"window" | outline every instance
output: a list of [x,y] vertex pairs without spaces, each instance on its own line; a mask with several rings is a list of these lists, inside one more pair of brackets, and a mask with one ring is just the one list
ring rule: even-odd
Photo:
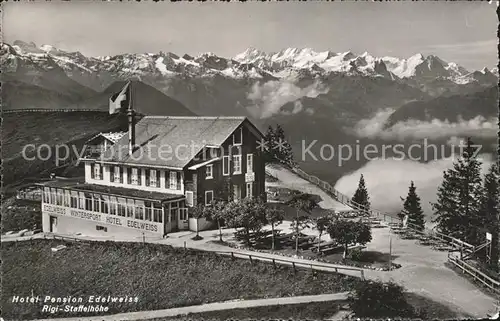
[[248,182],[247,184],[246,182],[246,197],[248,198],[252,198],[253,196],[253,184],[252,182]]
[[161,204],[153,203],[153,221],[156,222],[162,223],[162,213],[163,215]]
[[117,203],[116,198],[112,197],[114,198],[110,198],[109,209],[109,213],[112,215],[117,215]]
[[85,209],[85,197],[84,193],[80,192],[79,195],[79,199],[78,197],[79,203],[78,202],[79,209]]
[[229,167],[230,160],[229,156],[223,156],[223,174],[224,176],[228,176],[230,174]]
[[134,205],[129,203],[126,207],[127,207],[127,217],[133,218],[134,216]]
[[99,195],[94,195],[93,200],[93,211],[98,212],[100,211],[100,199]]
[[48,189],[49,188],[44,188],[43,193],[43,202],[45,203],[49,203],[50,201],[50,193]]
[[70,205],[70,193],[72,192],[65,190],[64,193],[63,199],[63,203],[65,207],[69,207]]
[[98,225],[96,225],[96,230],[101,231],[107,232],[107,227],[102,226]]
[[109,200],[108,196],[101,196],[101,212],[107,214],[109,213]]
[[137,168],[131,168],[131,172],[130,170],[131,176],[130,183],[134,185],[140,185],[139,175],[138,172],[139,172]]
[[242,170],[241,165],[241,155],[234,155],[233,158],[233,174],[241,174]]
[[253,171],[253,154],[247,154],[247,155],[246,172],[248,173],[252,173]]
[[103,170],[102,166],[99,164],[94,163],[92,164],[91,165],[91,178],[93,179],[102,180],[103,178],[103,173],[102,175]]
[[122,216],[125,217],[126,215],[126,206],[122,203],[117,203],[117,212],[118,216]]
[[114,166],[110,166],[110,180],[111,182],[115,182],[115,168]]
[[71,192],[70,201],[70,206],[73,208],[78,208],[78,194],[75,192]]
[[145,220],[150,221],[152,221],[152,213],[151,202],[144,201],[145,211]]
[[170,172],[169,173],[169,189],[177,189],[177,172],[172,171]]
[[63,204],[63,190],[56,190],[56,204],[62,206]]
[[132,168],[128,167],[127,168],[127,184],[132,184]]
[[206,179],[212,179],[213,177],[213,164],[210,164],[206,166]]
[[142,206],[139,206],[135,207],[135,219],[138,219],[143,220],[144,218],[144,208]]
[[85,210],[90,211],[92,211],[92,196],[89,194],[85,193],[84,195],[85,199]]
[[149,172],[149,179],[150,183],[149,186],[154,187],[155,187],[157,182],[156,177],[157,179],[156,174],[157,171],[156,170],[149,170],[150,174]]
[[238,128],[233,134],[233,145],[241,145],[242,143],[242,128]]
[[111,167],[111,181],[114,182],[119,183],[123,183],[123,174],[121,168],[118,166],[113,166],[115,167]]
[[186,205],[191,207],[194,206],[194,193],[191,191],[186,191]]
[[213,191],[211,190],[209,191],[205,191],[205,205],[209,205],[212,202],[213,198]]

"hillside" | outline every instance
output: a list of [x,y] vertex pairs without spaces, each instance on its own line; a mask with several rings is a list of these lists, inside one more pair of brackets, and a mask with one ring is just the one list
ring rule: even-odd
[[76,98],[37,86],[14,80],[15,81],[7,81],[3,83],[2,98],[2,106],[4,110],[31,109],[51,109],[66,108],[74,103],[75,99]]
[[[81,153],[86,140],[99,132],[116,131],[126,129],[126,118],[122,115],[112,115],[102,112],[18,112],[14,113],[5,113],[3,117],[2,150],[4,162],[3,167],[3,174],[4,186],[17,182],[25,178],[33,176],[45,171],[48,177],[48,171],[58,166],[55,160],[55,151],[58,146],[61,159],[66,158],[67,152],[65,145],[69,148],[69,156],[76,158]],[[51,149],[52,157],[43,161],[49,152],[48,145]],[[37,157],[37,151],[40,152],[41,157]]]
[[435,119],[443,121],[447,120],[451,122],[455,122],[459,121],[459,117],[464,120],[469,120],[481,116],[487,119],[498,116],[498,87],[494,86],[480,92],[462,95],[455,95],[448,97],[440,97],[426,101],[418,101],[409,103],[402,106],[393,113],[387,121],[386,126],[389,127],[400,121],[406,121],[411,119],[415,120],[428,121]]

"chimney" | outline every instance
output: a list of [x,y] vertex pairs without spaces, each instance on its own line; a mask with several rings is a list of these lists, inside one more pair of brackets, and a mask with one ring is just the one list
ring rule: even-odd
[[129,95],[128,99],[129,103],[127,111],[128,123],[129,146],[129,155],[132,155],[135,145],[135,112],[133,108],[133,103],[132,98],[133,100],[132,91],[132,83],[133,82],[129,81]]

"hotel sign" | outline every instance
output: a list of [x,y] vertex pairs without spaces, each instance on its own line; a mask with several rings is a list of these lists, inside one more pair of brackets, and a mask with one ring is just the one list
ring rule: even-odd
[[147,232],[162,233],[162,223],[152,222],[134,219],[132,218],[101,213],[71,208],[49,204],[43,204],[42,211],[45,214],[60,215],[82,219],[110,225],[141,230]]
[[245,182],[254,182],[255,180],[255,173],[253,172],[249,173],[246,173],[245,176]]

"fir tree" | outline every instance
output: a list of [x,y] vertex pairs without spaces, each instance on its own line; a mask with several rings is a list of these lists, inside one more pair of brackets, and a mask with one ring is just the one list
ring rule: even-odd
[[420,199],[416,192],[416,188],[412,180],[410,185],[408,194],[404,202],[404,210],[408,217],[408,223],[410,223],[412,228],[416,228],[418,230],[423,231],[425,227],[425,220],[423,211],[420,204]]
[[361,175],[359,182],[358,187],[351,201],[360,205],[367,211],[371,210],[370,209],[370,205],[368,192],[366,187],[364,178],[362,174]]
[[293,160],[293,153],[291,145],[288,142],[285,137],[285,133],[282,127],[278,123],[275,129],[271,126],[269,126],[265,135],[266,149],[265,153],[265,158],[266,162],[273,163],[279,162],[290,166],[294,166],[295,164]]
[[276,162],[276,159],[274,153],[275,149],[273,148],[273,144],[275,140],[275,136],[273,127],[269,126],[264,137],[264,140],[266,144],[264,145],[265,149],[263,152],[264,152],[265,162],[267,163],[271,163]]
[[482,195],[481,162],[475,158],[476,149],[469,138],[461,157],[453,164],[453,168],[449,169],[444,174],[442,186],[438,190],[438,198],[436,203],[432,204],[436,217],[434,221],[438,223],[438,228],[444,233],[473,244],[479,244],[479,234],[478,227],[480,223],[481,195]]
[[459,216],[457,211],[458,205],[457,189],[455,186],[457,183],[456,173],[451,169],[449,169],[443,173],[443,181],[437,192],[437,199],[436,203],[430,203],[434,211],[435,219],[431,222],[437,223],[437,228],[442,233],[457,237],[459,232],[458,225],[459,227]]
[[281,162],[289,165],[293,165],[293,154],[291,145],[288,142],[285,136],[285,133],[282,127],[278,124],[276,125],[275,136],[275,144],[274,148],[278,150],[274,153],[277,155]]
[[[481,203],[481,211],[480,224],[477,228],[485,227],[487,232],[489,232],[492,236],[491,240],[492,242],[490,262],[490,267],[494,270],[498,272],[499,268],[498,264],[499,254],[499,244],[500,222],[500,179],[499,168],[497,164],[493,164],[490,168],[488,173],[485,175],[483,197]],[[486,241],[483,235],[484,239],[481,241]]]

